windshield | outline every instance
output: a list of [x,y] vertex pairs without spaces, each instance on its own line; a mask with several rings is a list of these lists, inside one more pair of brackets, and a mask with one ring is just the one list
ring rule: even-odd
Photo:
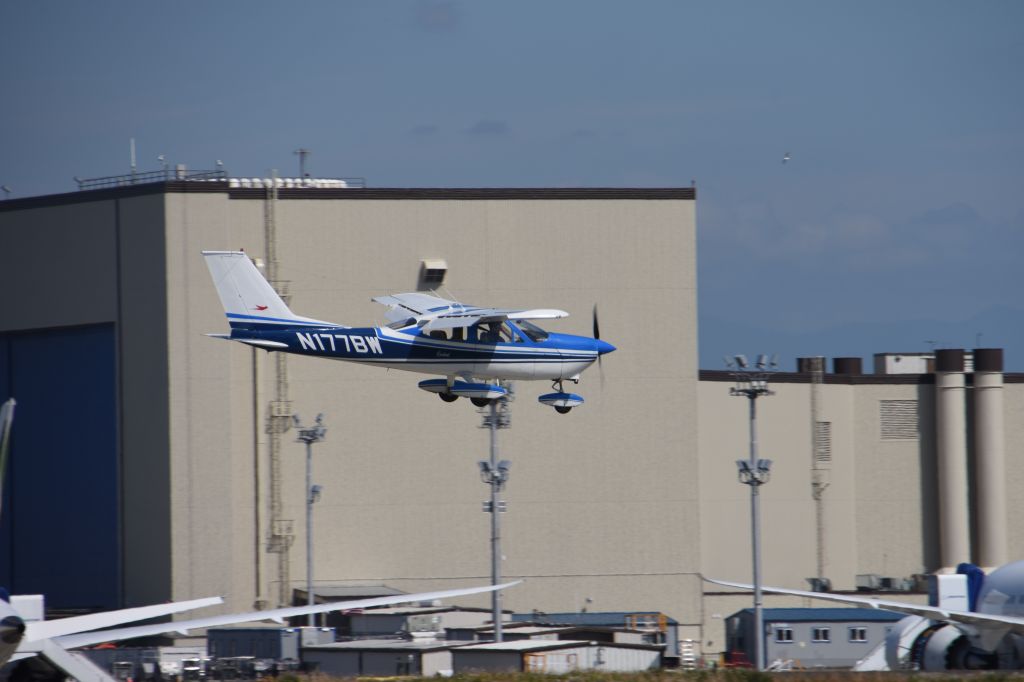
[[534,342],[540,342],[546,340],[549,336],[548,332],[547,332],[538,326],[526,320],[518,320],[517,325],[522,332]]

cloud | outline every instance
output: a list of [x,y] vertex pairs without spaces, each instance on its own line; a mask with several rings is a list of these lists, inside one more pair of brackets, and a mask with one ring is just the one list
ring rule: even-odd
[[421,124],[414,127],[409,131],[412,135],[420,137],[426,137],[433,136],[439,133],[440,129],[437,125],[431,124]]
[[457,30],[462,21],[463,9],[461,5],[453,0],[422,0],[415,6],[414,24],[419,28],[425,31],[437,33],[445,33]]
[[490,136],[505,136],[509,134],[510,130],[508,124],[504,121],[486,119],[482,119],[469,128],[466,132],[473,135]]
[[565,135],[566,139],[585,141],[593,140],[599,137],[597,132],[591,129],[576,129]]
[[706,231],[703,244],[712,252],[755,254],[759,257],[789,263],[827,260],[830,268],[839,266],[854,272],[874,272],[926,265],[952,265],[973,259],[977,262],[1003,260],[1006,253],[1018,252],[1024,239],[1018,233],[983,216],[971,205],[960,202],[925,210],[901,220],[879,215],[867,209],[838,208],[813,218],[788,219],[781,216],[773,203],[748,201],[733,206],[712,208],[705,225],[722,225]]

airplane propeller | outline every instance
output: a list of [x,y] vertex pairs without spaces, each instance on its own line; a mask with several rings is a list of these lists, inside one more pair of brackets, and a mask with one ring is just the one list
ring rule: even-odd
[[[597,304],[595,303],[593,308],[592,315],[593,337],[598,340],[600,340],[599,318]],[[598,368],[602,390],[604,389],[605,383],[605,377],[603,369],[602,358],[600,352],[597,357]]]

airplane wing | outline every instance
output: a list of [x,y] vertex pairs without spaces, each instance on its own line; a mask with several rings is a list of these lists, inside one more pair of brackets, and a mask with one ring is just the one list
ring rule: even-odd
[[404,293],[371,298],[373,301],[388,306],[389,310],[385,315],[389,321],[394,322],[410,318],[419,318],[432,312],[445,311],[461,307],[457,302],[422,293]]
[[23,642],[29,642],[52,638],[129,623],[219,604],[224,601],[219,597],[201,599],[132,608],[71,617],[48,621],[27,622]]
[[[974,629],[975,633],[988,639],[1002,633],[1011,631],[1024,634],[1024,618],[1002,615],[956,611],[925,605],[849,595],[816,592],[772,587],[761,587],[764,592],[818,599],[851,605],[863,606],[924,617],[933,620],[959,623]],[[754,585],[730,582],[703,577],[705,581],[724,586],[749,590],[754,590]]]
[[55,638],[57,643],[64,648],[74,648],[112,641],[170,633],[186,634],[189,630],[241,623],[268,620],[283,623],[286,618],[314,613],[322,613],[414,602],[430,601],[499,590],[514,586],[521,580],[496,586],[464,588],[424,593],[396,595],[359,600],[265,610],[221,615],[197,619],[67,635]]
[[384,315],[392,322],[413,318],[419,326],[427,330],[467,327],[480,322],[501,322],[507,320],[556,319],[569,316],[566,311],[554,309],[532,309],[528,310],[485,308],[464,305],[457,302],[426,294],[416,293],[408,293],[374,297],[373,301],[389,306],[389,311]]

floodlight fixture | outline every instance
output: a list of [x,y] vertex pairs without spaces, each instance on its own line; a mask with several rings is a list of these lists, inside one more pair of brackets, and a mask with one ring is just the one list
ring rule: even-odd
[[[314,426],[302,426],[300,418],[296,413],[292,415],[294,426],[298,431],[297,442],[305,443],[306,447],[305,487],[306,507],[306,547],[307,553],[306,580],[307,602],[310,607],[314,604],[313,581],[313,528],[312,513],[313,505],[319,498],[322,490],[321,486],[312,484],[312,445],[323,440],[326,433],[326,427],[323,423],[323,413],[317,415]],[[315,614],[311,613],[307,617],[307,626],[315,626]]]

